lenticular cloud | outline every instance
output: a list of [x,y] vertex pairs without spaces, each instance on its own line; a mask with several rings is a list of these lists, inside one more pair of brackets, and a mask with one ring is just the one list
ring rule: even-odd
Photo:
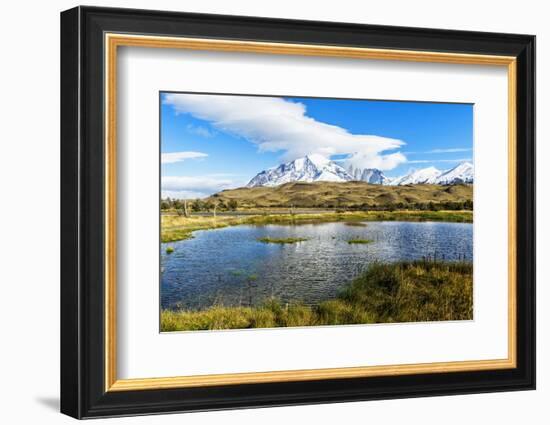
[[164,103],[172,106],[177,113],[187,113],[199,119],[207,121],[216,128],[244,138],[258,146],[259,151],[282,152],[282,160],[289,161],[308,155],[318,154],[328,158],[334,155],[346,155],[345,165],[366,168],[377,168],[383,170],[389,170],[406,161],[406,157],[400,152],[384,154],[385,151],[395,150],[404,145],[403,141],[374,135],[352,134],[344,128],[318,121],[308,116],[305,105],[301,103],[275,97],[219,95],[181,94],[164,94]]

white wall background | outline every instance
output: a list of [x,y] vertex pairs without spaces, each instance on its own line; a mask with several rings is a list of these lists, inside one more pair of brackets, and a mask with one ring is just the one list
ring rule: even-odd
[[[4,4],[0,16],[1,46],[0,87],[0,193],[2,202],[0,209],[0,324],[2,338],[0,342],[0,421],[8,424],[31,423],[69,423],[71,419],[58,414],[59,348],[59,21],[59,12],[79,4],[71,1],[56,0],[47,2],[12,2]],[[544,196],[550,182],[550,170],[543,165],[544,158],[550,158],[550,125],[545,117],[549,116],[550,34],[544,2],[532,0],[514,1],[503,0],[446,2],[431,0],[381,2],[280,0],[274,1],[234,0],[156,0],[97,1],[96,5],[335,21],[487,31],[529,33],[537,35],[538,113],[538,217],[550,214],[548,196]],[[348,420],[353,422],[463,425],[467,423],[548,423],[550,414],[546,405],[550,397],[550,315],[546,305],[550,300],[547,284],[550,274],[544,267],[550,253],[546,240],[550,235],[550,224],[541,218],[538,225],[538,391],[531,392],[491,394],[294,407],[116,419],[108,423],[142,424],[147,423],[229,424],[286,423],[312,422],[319,424],[331,424]]]

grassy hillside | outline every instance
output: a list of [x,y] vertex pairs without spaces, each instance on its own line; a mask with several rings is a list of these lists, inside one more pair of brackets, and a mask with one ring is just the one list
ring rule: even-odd
[[432,321],[453,320],[473,320],[473,299],[472,264],[461,262],[423,262],[419,261],[390,264],[374,264],[361,276],[352,282],[337,298],[323,302],[316,306],[305,306],[297,304],[283,304],[275,299],[269,299],[259,306],[246,306],[228,307],[219,305],[200,311],[178,311],[164,310],[161,314],[161,332],[173,331],[256,328],[301,326]]
[[389,205],[397,205],[412,206],[431,202],[437,204],[448,202],[464,202],[473,200],[473,186],[464,184],[451,186],[427,185],[387,186],[369,184],[364,182],[353,181],[343,183],[323,182],[307,183],[295,182],[273,187],[240,188],[219,192],[208,199],[213,202],[222,201],[226,204],[233,200],[238,202],[239,208],[275,208],[280,207],[311,208],[356,208],[383,207]]

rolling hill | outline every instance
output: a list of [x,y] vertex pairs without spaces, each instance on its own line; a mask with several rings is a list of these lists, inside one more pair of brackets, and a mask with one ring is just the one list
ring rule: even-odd
[[388,186],[357,181],[341,182],[293,182],[271,187],[267,186],[246,187],[222,191],[211,196],[208,200],[228,202],[236,199],[240,208],[268,208],[285,207],[308,208],[340,208],[347,207],[356,208],[364,206],[377,207],[401,203],[407,205],[422,203],[464,202],[473,200],[473,186],[469,184],[458,184],[449,186],[424,184],[418,185]]

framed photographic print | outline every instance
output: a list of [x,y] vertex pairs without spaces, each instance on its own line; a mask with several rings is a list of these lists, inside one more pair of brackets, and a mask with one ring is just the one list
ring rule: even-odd
[[88,7],[78,7],[61,13],[61,159],[62,165],[61,412],[79,418],[531,389],[535,388],[535,233],[534,36]]

